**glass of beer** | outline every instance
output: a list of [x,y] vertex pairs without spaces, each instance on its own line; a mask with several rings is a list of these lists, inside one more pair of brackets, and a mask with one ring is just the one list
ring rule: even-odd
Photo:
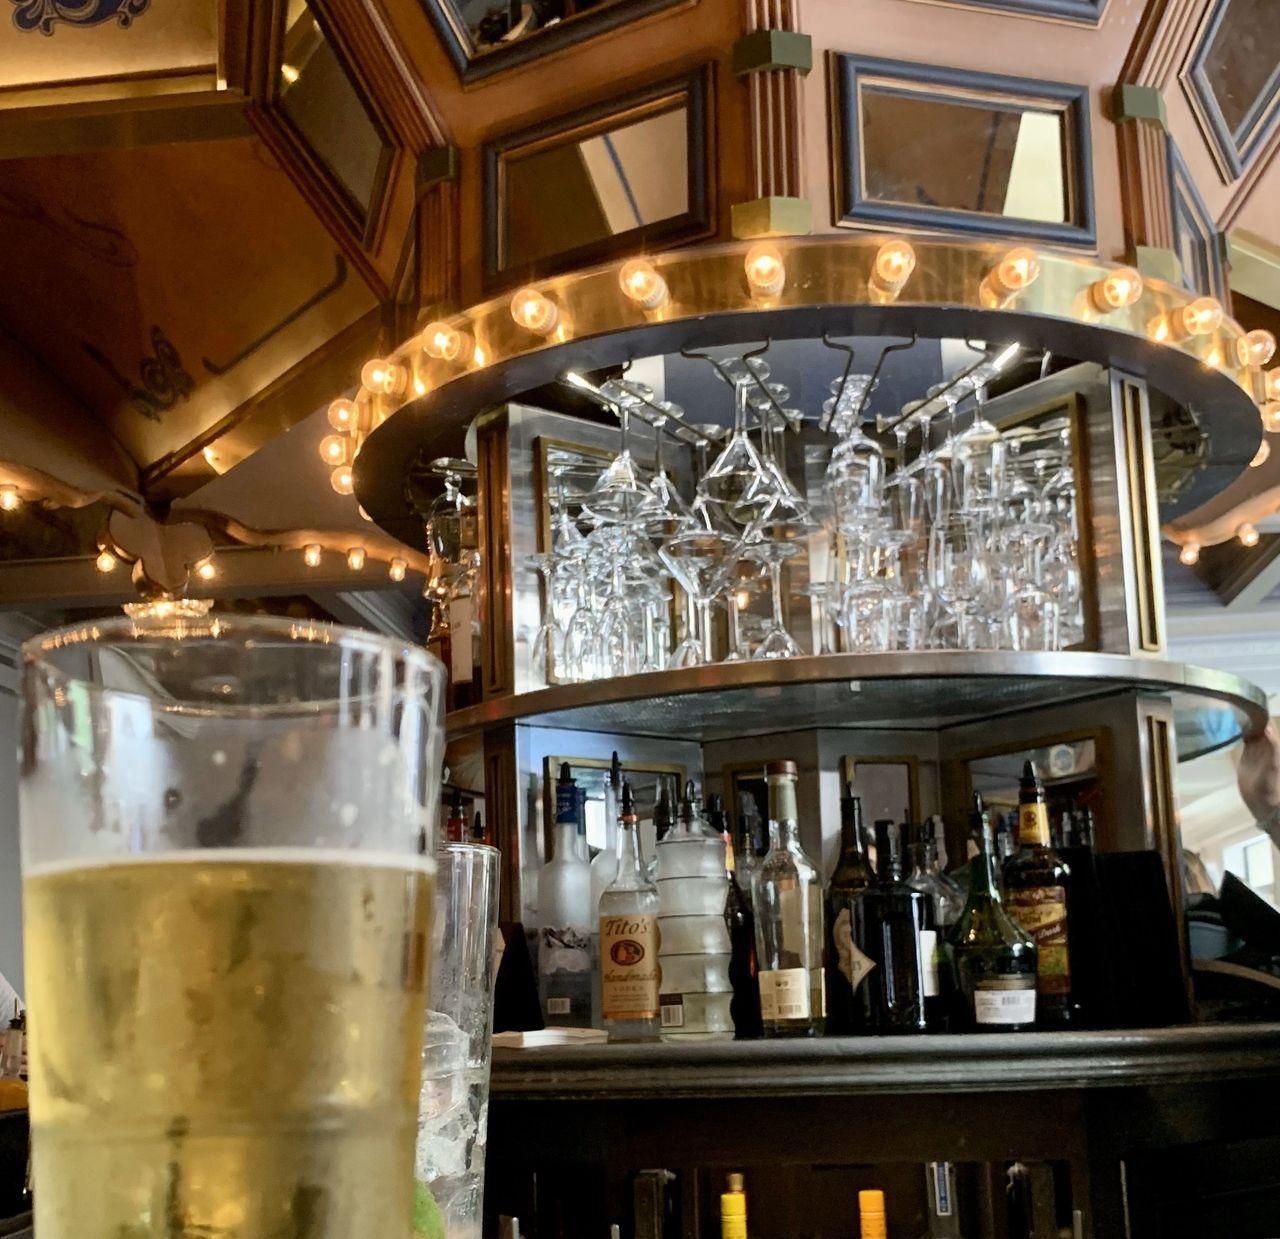
[[441,760],[444,669],[426,652],[365,633],[306,622],[213,616],[165,622],[108,621],[55,632],[25,646],[20,788],[36,1225],[43,1239],[178,1239],[401,1239],[411,1228],[415,1138]]

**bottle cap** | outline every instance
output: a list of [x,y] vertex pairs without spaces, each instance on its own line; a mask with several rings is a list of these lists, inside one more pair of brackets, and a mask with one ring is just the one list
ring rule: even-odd
[[877,1189],[864,1189],[859,1191],[858,1196],[859,1210],[860,1214],[876,1213],[883,1215],[885,1211],[885,1202],[884,1191]]
[[563,783],[569,783],[574,782],[571,772],[571,766],[569,762],[562,762],[559,770],[558,782]]
[[624,779],[621,786],[620,811],[620,816],[635,816],[635,805],[634,794],[629,780]]
[[859,1190],[859,1218],[862,1239],[886,1239],[886,1227],[884,1193],[879,1190]]
[[765,777],[782,776],[798,777],[798,767],[795,761],[788,759],[779,759],[767,763],[765,767]]
[[622,767],[618,753],[615,749],[612,753],[609,777],[609,781],[616,791],[620,786],[622,775]]
[[744,1190],[744,1177],[742,1173],[734,1172],[727,1175],[727,1191],[735,1193],[742,1193]]

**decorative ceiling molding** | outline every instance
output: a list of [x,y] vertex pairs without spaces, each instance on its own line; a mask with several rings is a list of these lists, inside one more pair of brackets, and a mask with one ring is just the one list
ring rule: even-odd
[[8,1],[16,7],[11,19],[15,28],[26,33],[38,32],[46,36],[52,36],[59,23],[82,28],[90,27],[113,21],[122,28],[128,28],[135,18],[147,12],[152,0],[87,0],[12,0]]

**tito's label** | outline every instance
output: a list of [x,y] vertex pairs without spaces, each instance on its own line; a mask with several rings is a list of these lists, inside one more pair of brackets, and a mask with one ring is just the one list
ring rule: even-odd
[[1069,994],[1071,990],[1066,893],[1062,886],[1052,886],[1009,891],[1006,901],[1008,910],[1017,922],[1033,939],[1037,947],[1037,989],[1044,994]]
[[1021,847],[1037,845],[1046,847],[1050,846],[1050,834],[1047,807],[1044,803],[1020,803],[1018,822],[1018,840]]
[[644,1020],[657,1018],[660,1012],[659,995],[661,973],[658,961],[659,934],[656,917],[643,915],[606,916],[600,919],[600,949],[602,988],[602,1015],[607,1020]]

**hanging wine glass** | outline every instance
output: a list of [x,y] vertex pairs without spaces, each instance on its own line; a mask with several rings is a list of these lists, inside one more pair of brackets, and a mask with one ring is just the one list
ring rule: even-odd
[[783,613],[781,569],[784,561],[800,553],[800,547],[793,541],[773,541],[765,540],[751,544],[750,553],[767,566],[770,585],[770,617],[763,635],[751,657],[756,660],[768,660],[800,656],[804,652],[787,629]]
[[621,450],[601,475],[583,501],[583,514],[598,524],[630,524],[642,521],[657,510],[659,501],[642,478],[630,449],[630,412],[633,401],[614,405],[621,427]]

